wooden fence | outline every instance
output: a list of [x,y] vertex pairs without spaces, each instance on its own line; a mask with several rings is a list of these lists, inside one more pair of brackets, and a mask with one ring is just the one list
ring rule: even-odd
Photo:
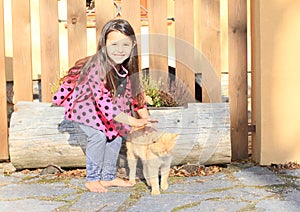
[[[7,64],[8,58],[5,47],[5,21],[4,8],[5,4],[11,4],[12,54],[12,66],[9,72],[12,76],[14,95],[14,103],[21,101],[33,101],[33,68],[36,62],[40,64],[41,96],[43,102],[50,102],[52,96],[50,84],[57,84],[59,76],[66,70],[62,70],[62,56],[67,57],[67,66],[73,65],[76,60],[89,54],[89,43],[96,47],[97,38],[102,27],[108,20],[120,17],[126,19],[133,25],[139,41],[139,51],[148,41],[149,52],[142,51],[149,56],[149,70],[155,70],[168,71],[172,54],[175,58],[176,76],[185,82],[195,96],[195,74],[201,73],[202,79],[202,102],[222,102],[222,88],[221,79],[224,74],[228,77],[228,96],[230,104],[232,155],[232,159],[243,159],[248,157],[247,65],[247,0],[173,0],[153,1],[149,0],[131,1],[95,0],[94,10],[87,13],[86,2],[82,0],[38,0],[0,0],[0,41],[3,45],[0,45],[0,119],[0,159],[9,159],[6,89],[7,75]],[[39,57],[35,57],[33,53],[33,37],[32,30],[33,16],[31,8],[33,3],[37,3],[39,12],[38,18],[39,28],[38,34],[39,42]],[[67,53],[61,51],[61,32],[59,26],[62,22],[67,33]],[[67,3],[64,8],[67,14],[65,23],[60,19],[59,6],[63,2]],[[148,35],[146,42],[141,35],[143,27],[147,27]],[[90,27],[95,29],[94,38],[91,40],[87,31]]]

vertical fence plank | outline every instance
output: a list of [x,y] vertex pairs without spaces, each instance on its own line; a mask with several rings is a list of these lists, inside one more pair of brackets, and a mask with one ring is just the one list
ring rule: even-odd
[[115,8],[113,0],[95,0],[95,6],[96,24],[96,31],[97,41],[100,36],[101,31],[106,22],[114,18],[115,13],[113,12],[115,11],[114,8]]
[[139,57],[139,66],[141,70],[141,35],[140,37],[141,31],[141,25],[140,6],[140,1],[129,1],[125,0],[121,2],[123,3],[122,4],[121,17],[129,22],[133,28],[135,32],[137,40],[137,44]]
[[[256,107],[259,97],[257,93],[259,88],[257,84],[258,80],[259,72],[256,67],[259,67],[260,59],[260,48],[259,44],[260,42],[257,36],[260,32],[259,33],[260,20],[260,16],[258,11],[260,10],[260,4],[259,0],[255,0],[250,2],[250,17],[251,43],[251,124],[255,126],[256,127],[259,122],[257,122],[258,115],[258,111]],[[256,161],[260,161],[261,159],[261,144],[257,138],[256,136],[257,132],[255,129],[255,132],[252,132],[251,142],[252,152],[252,159]]]
[[67,18],[68,40],[68,56],[69,66],[73,66],[76,61],[81,58],[85,57],[87,54],[87,33],[86,28],[87,24],[86,11],[86,2],[81,0],[67,0]]
[[163,1],[156,2],[152,1],[148,1],[148,15],[149,37],[149,62],[150,74],[152,69],[158,71],[168,72],[168,34],[167,11],[168,1]]
[[175,44],[176,66],[176,76],[184,82],[188,87],[192,96],[195,96],[195,81],[194,58],[194,6],[193,1],[176,0],[175,3]]
[[[221,102],[221,90],[217,90],[213,93],[210,93],[206,90],[211,86],[220,84],[220,78],[221,72],[220,68],[221,64],[221,57],[220,26],[220,0],[201,0],[200,5],[200,33],[201,51],[203,55],[206,59],[210,61],[211,67],[213,67],[206,71],[213,72],[209,74],[207,72],[202,74],[202,102]],[[210,77],[212,74],[217,77],[214,78]],[[217,79],[219,81],[214,81]]]
[[58,2],[50,0],[42,0],[38,3],[40,3],[40,31],[41,53],[41,78],[42,102],[51,102],[52,96],[50,84],[57,83],[59,78],[59,69],[60,65],[59,60],[59,44],[58,11]]
[[0,70],[1,68],[0,75],[0,118],[1,116],[0,125],[0,160],[7,159],[9,158],[8,154],[8,131],[7,126],[8,128],[7,117],[7,107],[6,88],[6,84],[5,63],[5,49],[4,28],[4,10],[3,12],[4,5],[3,0],[0,0],[0,43],[1,41],[0,50]]
[[32,71],[31,40],[31,32],[30,9],[30,0],[24,0],[20,1],[16,0],[12,0],[12,25],[13,47],[13,70],[14,92],[14,99],[16,103],[21,100],[28,101],[32,101],[33,99]]
[[[123,0],[121,4],[122,6],[121,14],[121,18],[126,19],[132,26],[134,28],[135,34],[139,36],[141,31],[140,27],[141,27],[140,7],[140,1],[133,1]],[[140,48],[139,49],[140,51]]]
[[229,42],[228,44],[229,48],[228,52],[229,54],[229,97],[230,109],[231,127],[232,159],[235,160],[248,158],[248,122],[247,99],[247,0],[230,0],[228,3],[228,22],[229,26],[228,28],[229,36],[228,34]]

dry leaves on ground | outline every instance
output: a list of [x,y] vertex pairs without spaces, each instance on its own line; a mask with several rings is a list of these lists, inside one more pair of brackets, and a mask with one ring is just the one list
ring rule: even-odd
[[300,169],[300,164],[299,164],[296,162],[287,162],[289,163],[281,164],[273,164],[273,163],[267,167],[269,168],[269,169],[275,172],[279,172],[285,170],[287,170]]
[[[210,166],[206,166],[194,164],[187,164],[183,165],[173,166],[170,170],[170,176],[181,177],[207,176],[215,174],[221,172],[223,168],[220,166],[214,165]],[[64,170],[57,166],[53,165],[50,165],[43,169],[29,170],[27,169],[20,171],[24,174],[38,174],[42,175],[53,174],[57,176],[58,177],[67,178],[71,177],[78,178],[85,177],[86,175],[86,170],[84,169],[78,169]],[[128,178],[127,173],[125,168],[121,168],[119,169],[118,170],[118,177],[124,178]]]
[[208,166],[199,165],[193,164],[184,164],[186,165],[176,166],[172,167],[170,172],[170,176],[176,176],[180,177],[182,176],[186,177],[203,176],[207,176],[215,174],[222,171],[222,167],[216,165]]

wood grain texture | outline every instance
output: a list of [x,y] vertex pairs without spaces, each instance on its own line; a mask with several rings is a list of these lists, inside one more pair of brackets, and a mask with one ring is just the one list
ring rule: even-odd
[[85,1],[77,0],[73,0],[71,1],[67,1],[67,18],[68,40],[68,57],[69,65],[70,67],[74,65],[76,61],[82,58],[87,56],[87,35],[86,28],[87,24],[86,11],[86,5]]
[[[4,69],[5,71],[5,53],[4,48],[0,48],[0,70],[1,68],[0,75],[0,118],[1,116],[0,125],[0,159],[7,159],[9,158],[8,153],[8,133],[7,126],[8,128],[7,117],[7,104],[6,83],[6,75]],[[3,10],[0,10],[0,38],[1,44],[0,46],[5,46],[4,43],[4,15]],[[0,0],[0,8],[3,8],[3,0]]]
[[14,92],[14,102],[23,101],[32,101],[33,97],[32,74],[32,60],[31,37],[31,27],[30,4],[30,0],[16,1],[18,0],[12,0],[12,29],[13,55],[13,70]]
[[50,85],[58,82],[59,80],[60,67],[59,54],[59,26],[57,21],[58,19],[58,2],[49,0],[41,0],[39,4],[40,4],[40,41],[41,49],[41,80],[42,102],[51,102],[52,98],[51,87]]
[[228,49],[229,81],[229,96],[231,120],[232,149],[232,156],[234,160],[239,159],[248,159],[248,111],[247,104],[248,106],[247,85],[247,0],[233,0],[228,2]]
[[[63,167],[85,167],[85,150],[86,138],[84,134],[71,125],[67,125],[63,127],[64,133],[59,126],[63,119],[64,108],[60,107],[51,107],[50,103],[19,102],[16,106],[17,110],[12,115],[9,141],[11,162],[17,169],[26,168],[33,168],[44,167],[50,164],[54,164]],[[230,125],[229,108],[227,103],[205,104],[197,103],[199,104],[189,104],[187,108],[150,109],[150,113],[152,117],[159,119],[159,123],[155,125],[159,131],[165,131],[179,134],[175,148],[173,152],[173,158],[172,165],[176,165],[188,163],[213,164],[231,163]],[[125,151],[121,149],[120,155],[119,166],[126,166],[126,158]]]

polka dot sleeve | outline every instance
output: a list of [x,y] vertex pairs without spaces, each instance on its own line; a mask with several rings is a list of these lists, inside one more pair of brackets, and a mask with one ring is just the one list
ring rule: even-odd
[[139,102],[138,102],[137,98],[133,98],[132,103],[132,107],[134,111],[135,112],[136,112],[140,109],[147,108],[147,106],[146,101],[143,105],[139,106]]
[[53,95],[52,102],[59,106],[62,106],[66,107],[70,98],[71,95],[74,89],[75,83],[69,80],[67,80],[63,82],[58,90],[54,96]]

